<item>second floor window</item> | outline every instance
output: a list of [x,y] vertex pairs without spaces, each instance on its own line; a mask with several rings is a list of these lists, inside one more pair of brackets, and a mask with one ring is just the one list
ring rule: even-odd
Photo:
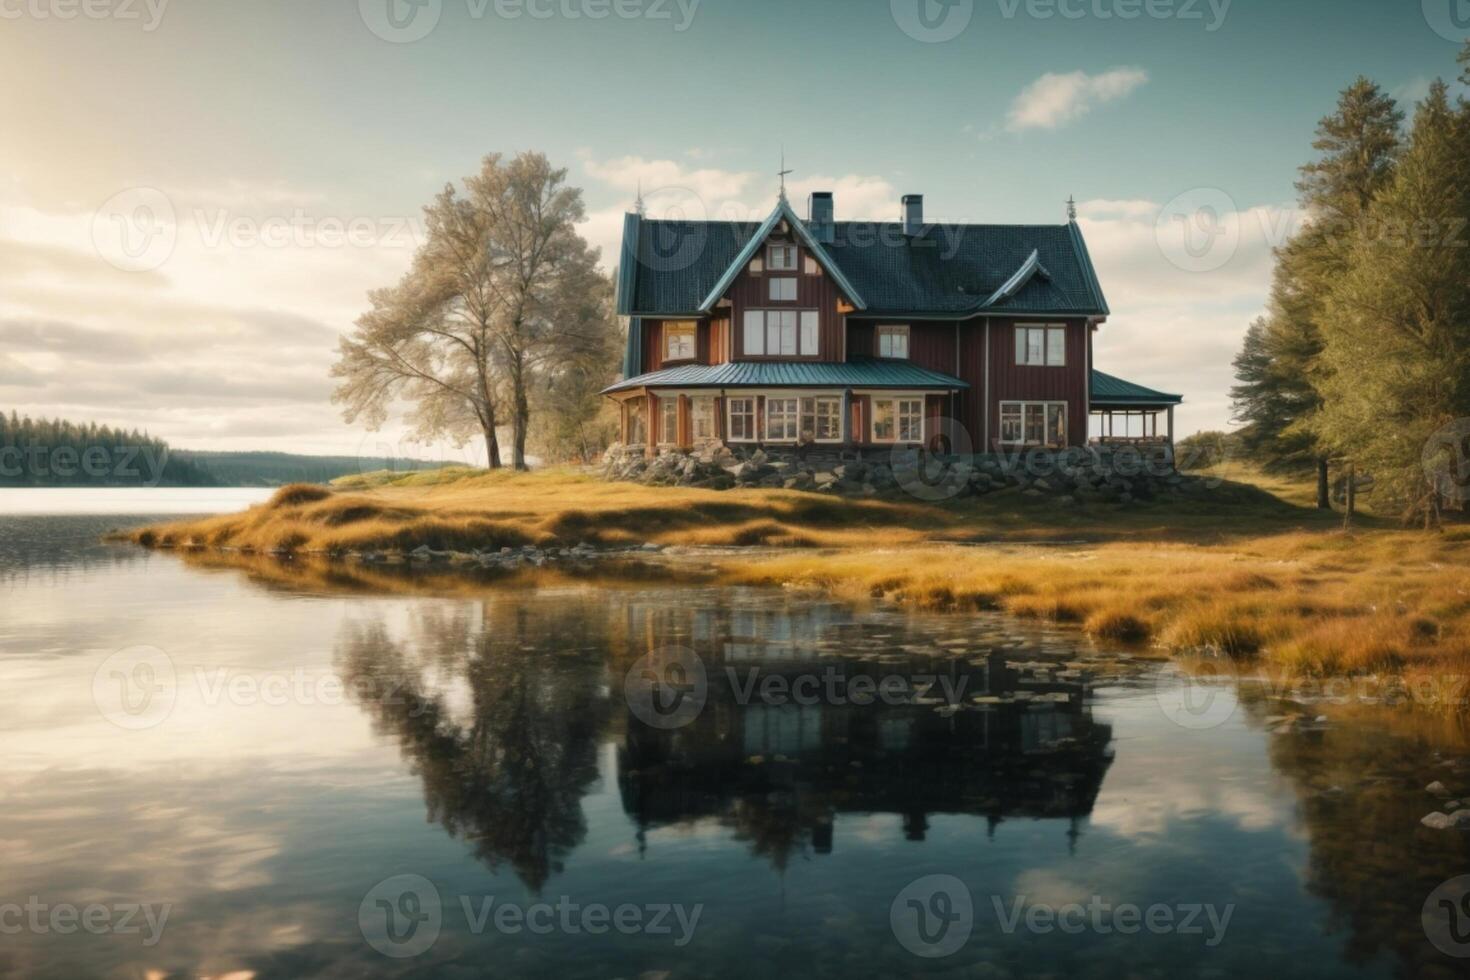
[[1066,329],[1060,325],[1025,325],[1016,327],[1016,364],[1028,366],[1066,366]]
[[769,299],[773,301],[794,302],[797,298],[797,282],[795,278],[783,277],[769,279]]
[[797,270],[798,256],[796,247],[791,245],[770,245],[767,251],[767,266],[772,271],[793,271]]
[[818,315],[815,310],[745,310],[743,322],[743,352],[745,356],[786,357],[813,357],[819,354]]
[[878,356],[882,358],[905,359],[909,358],[909,327],[905,325],[896,326],[879,326],[877,336]]
[[692,321],[669,321],[664,324],[664,350],[663,357],[664,361],[691,360],[696,357],[696,323]]

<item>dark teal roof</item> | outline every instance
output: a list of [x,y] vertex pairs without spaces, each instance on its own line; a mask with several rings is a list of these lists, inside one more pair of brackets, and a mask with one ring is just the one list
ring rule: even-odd
[[908,361],[886,360],[855,360],[846,363],[787,361],[743,361],[712,365],[681,365],[622,381],[604,390],[605,394],[646,387],[705,388],[775,387],[845,387],[911,389],[965,389],[970,386],[960,379],[920,367]]
[[1091,378],[1091,402],[1095,405],[1176,405],[1182,403],[1183,399],[1181,395],[1165,393],[1136,384],[1099,371],[1093,370]]
[[[864,315],[897,315],[962,318],[987,313],[993,314],[1107,316],[1109,311],[1081,233],[1076,225],[928,225],[919,236],[905,236],[900,223],[835,222],[833,241],[822,246],[864,307]],[[626,218],[618,306],[621,315],[667,316],[696,314],[762,228],[760,222],[650,220],[631,213]]]

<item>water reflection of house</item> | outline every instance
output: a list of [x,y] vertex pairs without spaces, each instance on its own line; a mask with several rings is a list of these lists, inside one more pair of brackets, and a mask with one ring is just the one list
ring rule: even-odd
[[[781,642],[765,648],[737,641],[724,644],[724,658],[708,667],[708,693],[704,708],[691,724],[668,732],[630,720],[618,757],[623,805],[641,830],[703,818],[721,819],[753,837],[784,841],[787,849],[808,845],[819,854],[831,851],[834,819],[845,812],[901,814],[906,837],[923,840],[932,814],[967,814],[986,817],[991,828],[1006,818],[1065,818],[1071,834],[1090,812],[1112,758],[1110,726],[1093,721],[1081,682],[1018,672],[998,653],[978,662],[943,656],[884,657],[787,655]],[[927,676],[942,678],[925,696],[901,703],[854,704],[843,692],[855,677]],[[748,694],[752,678],[780,677],[786,682],[815,675],[821,681],[836,675],[838,684],[819,683],[816,703],[774,703]],[[944,683],[959,693],[960,710],[947,710],[933,701],[944,697]]]

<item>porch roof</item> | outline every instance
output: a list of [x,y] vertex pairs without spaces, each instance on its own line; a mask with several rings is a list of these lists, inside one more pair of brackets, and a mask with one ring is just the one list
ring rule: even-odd
[[1093,369],[1091,377],[1091,405],[1095,408],[1133,408],[1164,407],[1181,404],[1184,398],[1180,395],[1161,392]]
[[740,361],[714,365],[681,365],[624,380],[604,389],[603,394],[613,394],[642,387],[705,388],[747,388],[758,387],[924,389],[967,389],[971,385],[955,377],[920,367],[908,361],[865,359],[855,359],[845,363],[802,361]]

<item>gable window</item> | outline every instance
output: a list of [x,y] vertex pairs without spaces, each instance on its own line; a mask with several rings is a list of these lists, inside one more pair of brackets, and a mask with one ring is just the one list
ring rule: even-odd
[[690,416],[693,441],[700,442],[706,442],[715,439],[715,423],[713,397],[692,397]]
[[798,255],[797,248],[792,245],[770,245],[767,250],[767,265],[771,271],[795,271],[798,266]]
[[912,443],[921,442],[923,438],[923,398],[887,398],[873,397],[872,402],[873,419],[872,430],[872,442],[897,442]]
[[1066,444],[1066,424],[1067,406],[1065,402],[1002,402],[1000,441],[1005,444],[1031,446],[1061,447]]
[[794,302],[797,298],[797,282],[795,278],[783,277],[769,279],[769,298],[773,301]]
[[815,310],[746,310],[743,317],[743,352],[745,356],[790,357],[801,356],[810,358],[819,354],[818,315]]
[[816,259],[809,255],[804,257],[804,273],[808,275],[820,275],[822,270]]
[[889,325],[877,327],[877,340],[878,356],[882,358],[905,359],[909,358],[909,327],[905,325]]
[[678,399],[675,395],[659,398],[660,420],[660,444],[675,445],[678,441]]
[[1066,331],[1063,325],[1022,325],[1016,327],[1016,364],[1028,366],[1066,366]]
[[833,395],[801,398],[801,440],[808,442],[836,442],[842,439],[841,422],[841,398]]
[[663,325],[664,346],[663,359],[667,361],[692,360],[696,357],[696,337],[697,329],[695,321],[667,321]]
[[731,441],[756,441],[756,422],[755,401],[754,397],[726,398],[728,418],[727,430]]
[[773,442],[795,442],[797,437],[799,400],[795,398],[779,398],[767,397],[765,404],[765,440]]

